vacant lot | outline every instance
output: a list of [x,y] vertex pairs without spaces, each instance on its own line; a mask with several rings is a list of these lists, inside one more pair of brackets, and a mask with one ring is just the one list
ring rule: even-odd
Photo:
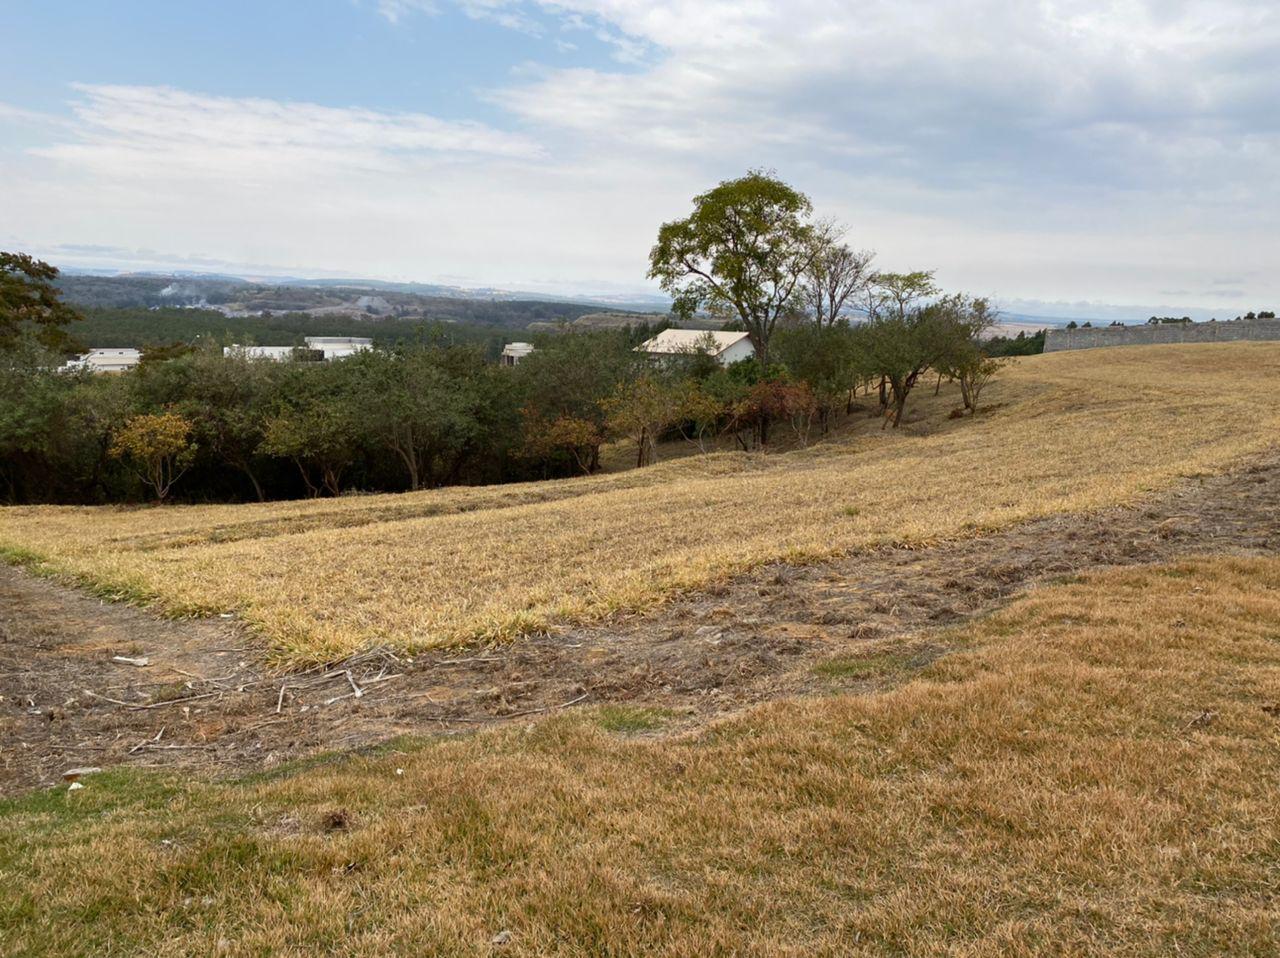
[[1219,469],[1274,442],[1280,420],[1280,347],[1266,343],[1196,347],[1159,347],[1031,357],[1018,363],[984,396],[1000,407],[975,421],[939,422],[912,433],[864,436],[779,457],[718,454],[625,474],[523,486],[262,506],[143,509],[22,508],[0,511],[0,548],[48,572],[66,575],[115,596],[149,601],[170,612],[235,612],[269,638],[279,655],[299,662],[337,655],[376,643],[409,649],[511,637],[514,633],[641,607],[765,562],[819,558],[889,542],[924,543],[1064,511],[1092,509],[1133,499],[1182,475]]
[[460,739],[412,744],[231,783],[207,784],[133,771],[96,776],[80,792],[50,791],[0,805],[0,951],[11,954],[123,954],[780,955],[1278,954],[1276,783],[1280,782],[1280,560],[1225,558],[1105,573],[1038,592],[942,641],[962,648],[905,684],[881,693],[783,701],[675,740],[627,737],[653,717],[634,712],[580,713]]

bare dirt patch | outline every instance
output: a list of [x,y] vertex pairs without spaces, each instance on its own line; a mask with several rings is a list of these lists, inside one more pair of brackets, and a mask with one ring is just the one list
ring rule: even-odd
[[[1280,548],[1280,454],[1225,476],[1190,479],[1138,506],[1031,522],[997,534],[921,549],[883,549],[807,568],[773,564],[704,594],[679,600],[649,615],[617,618],[480,652],[407,657],[380,650],[302,673],[274,674],[265,666],[257,644],[234,620],[167,621],[130,607],[105,603],[13,568],[0,568],[0,793],[53,783],[70,767],[136,765],[184,767],[201,774],[270,768],[292,758],[378,744],[403,734],[449,733],[585,705],[610,705],[610,726],[638,732],[696,723],[781,695],[877,688],[897,681],[946,651],[932,629],[989,610],[1036,584],[1105,566],[1161,562],[1192,554],[1274,555]],[[116,656],[149,660],[146,666],[115,662]]]

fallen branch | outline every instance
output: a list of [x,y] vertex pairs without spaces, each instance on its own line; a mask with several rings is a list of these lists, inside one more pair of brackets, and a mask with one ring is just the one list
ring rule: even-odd
[[358,699],[362,697],[365,693],[355,681],[349,669],[345,673],[346,678],[352,689],[354,697]]
[[467,717],[463,716],[430,715],[422,716],[425,720],[446,723],[455,722],[479,724],[498,722],[521,717],[565,709],[582,701],[588,697],[590,692],[581,695],[576,698],[558,705],[549,706],[496,716]]
[[129,703],[100,694],[88,689],[83,689],[84,693],[95,698],[114,704],[128,708],[134,708],[137,703]]
[[148,710],[191,702],[225,694],[225,689],[212,692],[143,705],[132,705],[126,706],[133,710]]
[[580,702],[587,698],[590,693],[586,692],[574,699],[559,705],[545,707],[518,712],[503,716],[497,717],[500,719],[506,719],[564,709]]
[[148,742],[139,745],[130,750],[130,754],[139,750],[215,750],[215,746],[211,745],[155,744]]

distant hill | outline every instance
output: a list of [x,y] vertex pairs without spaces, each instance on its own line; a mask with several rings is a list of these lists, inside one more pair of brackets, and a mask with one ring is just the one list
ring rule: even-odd
[[237,277],[145,274],[103,275],[68,273],[58,279],[66,301],[83,308],[210,309],[232,318],[303,313],[315,317],[409,319],[489,325],[520,330],[535,322],[553,324],[571,321],[601,311],[601,303],[568,301],[531,294],[516,295],[494,291],[463,290],[451,287],[350,280],[301,280],[284,283],[246,280]]
[[453,330],[450,338],[501,342],[540,329],[558,329],[585,317],[607,315],[623,326],[658,321],[665,314],[616,312],[602,314],[598,305],[543,299],[486,298],[476,295],[438,295],[402,291],[405,286],[425,287],[420,284],[371,284],[325,281],[297,285],[251,281],[237,277],[141,274],[109,275],[63,274],[58,281],[66,300],[84,311],[85,321],[76,325],[75,336],[87,345],[97,347],[137,347],[206,337],[267,345],[292,345],[306,335],[363,335],[386,343],[419,337],[425,328],[445,326]]

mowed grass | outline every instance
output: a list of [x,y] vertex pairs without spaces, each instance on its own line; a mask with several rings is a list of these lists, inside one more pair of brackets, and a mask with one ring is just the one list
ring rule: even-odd
[[0,510],[0,550],[115,597],[147,601],[173,614],[235,611],[266,636],[281,659],[298,661],[337,656],[377,642],[409,649],[508,638],[515,634],[652,604],[772,560],[811,560],[890,542],[926,543],[1062,511],[1092,509],[1131,500],[1182,475],[1219,470],[1274,443],[1280,421],[1280,344],[1231,344],[1113,349],[1030,357],[1010,366],[982,398],[999,408],[973,420],[946,421],[949,402],[933,402],[923,385],[917,402],[931,411],[932,423],[898,433],[874,431],[783,455],[720,454],[687,458],[632,472],[547,483],[265,505],[139,509],[13,508]]
[[987,619],[934,638],[960,650],[887,692],[774,703],[690,735],[661,739],[605,730],[593,709],[465,738],[424,742],[238,782],[205,784],[140,772],[107,774],[73,794],[60,789],[0,804],[0,952],[7,954],[290,955],[967,955],[1279,955],[1280,748],[1280,559],[1206,559],[1099,574],[1037,591]]

